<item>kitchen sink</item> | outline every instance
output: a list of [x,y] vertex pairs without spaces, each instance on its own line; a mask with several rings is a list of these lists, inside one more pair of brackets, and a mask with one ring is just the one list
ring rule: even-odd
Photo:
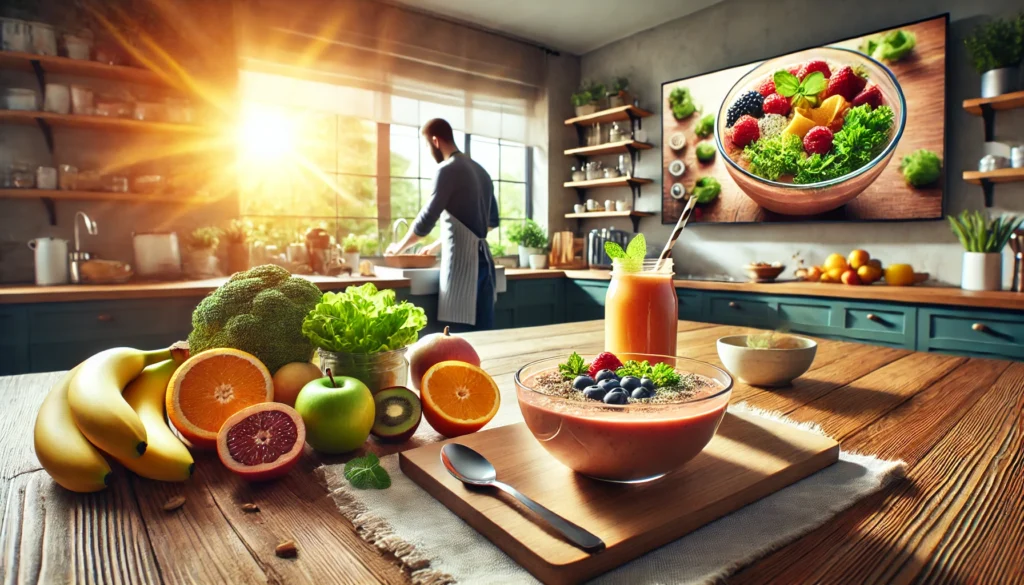
[[[376,276],[384,278],[399,278],[411,280],[410,295],[424,295],[437,294],[439,290],[439,268],[397,268],[379,265],[375,265],[374,269]],[[504,266],[496,266],[496,289],[499,294],[507,291],[507,284]]]

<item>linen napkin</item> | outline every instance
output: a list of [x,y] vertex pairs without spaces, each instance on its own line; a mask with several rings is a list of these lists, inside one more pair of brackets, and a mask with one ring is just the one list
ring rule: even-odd
[[[817,527],[862,498],[877,491],[903,474],[904,463],[841,451],[837,463],[782,490],[749,505],[591,581],[596,584],[630,583],[639,585],[671,583],[690,584],[712,583]],[[540,582],[465,522],[404,475],[399,468],[397,454],[380,459],[393,481],[387,490],[355,490],[343,477],[343,464],[321,467],[325,482],[341,512],[351,520],[362,538],[395,555],[411,573],[413,583],[427,585],[458,583],[493,585],[515,583],[532,584]],[[816,425],[802,424],[740,404],[729,407],[732,412],[749,412],[822,434]]]

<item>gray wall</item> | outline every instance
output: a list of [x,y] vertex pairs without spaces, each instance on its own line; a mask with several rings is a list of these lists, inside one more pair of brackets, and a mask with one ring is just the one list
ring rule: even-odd
[[[889,0],[827,1],[823,0],[728,0],[697,13],[645,31],[582,56],[581,78],[607,80],[621,74],[630,77],[631,88],[648,108],[660,102],[662,82],[745,63],[810,46],[823,44],[946,12],[951,12],[947,116],[946,204],[948,213],[984,206],[980,188],[962,182],[961,171],[975,168],[984,150],[981,118],[969,115],[960,107],[962,100],[979,95],[979,77],[969,65],[962,38],[987,15],[1010,15],[1021,9],[1020,0],[980,0],[973,2],[947,0],[896,2]],[[728,273],[742,277],[741,265],[753,260],[788,261],[797,250],[810,262],[821,263],[827,254],[863,247],[886,263],[906,262],[944,282],[959,285],[962,250],[943,221],[909,223],[705,226],[689,226],[675,248],[676,273]],[[659,216],[643,220],[639,229],[662,245],[673,227],[660,224],[660,182],[645,188],[636,209],[658,212]],[[997,186],[994,211],[1024,212],[1024,183]],[[1024,110],[997,114],[997,140],[1024,140]],[[661,155],[656,149],[642,158],[637,175],[661,178]],[[660,117],[645,125],[651,142],[661,144]],[[565,213],[576,199],[568,196],[552,204]],[[1004,279],[1009,282],[1010,253],[1004,253]]]

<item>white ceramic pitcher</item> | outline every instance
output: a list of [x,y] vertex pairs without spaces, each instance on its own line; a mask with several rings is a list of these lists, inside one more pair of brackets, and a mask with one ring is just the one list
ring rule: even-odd
[[28,247],[34,251],[35,259],[35,274],[36,284],[42,286],[68,284],[68,240],[49,237],[35,239],[28,242]]

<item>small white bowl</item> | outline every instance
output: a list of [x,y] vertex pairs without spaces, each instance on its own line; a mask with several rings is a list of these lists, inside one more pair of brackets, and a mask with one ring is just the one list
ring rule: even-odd
[[747,335],[734,335],[720,338],[717,342],[717,349],[720,360],[727,370],[737,379],[750,385],[771,387],[788,385],[794,379],[805,373],[812,365],[816,352],[817,344],[814,340],[799,336],[789,335],[800,343],[801,347],[794,349],[754,349],[747,347]]

